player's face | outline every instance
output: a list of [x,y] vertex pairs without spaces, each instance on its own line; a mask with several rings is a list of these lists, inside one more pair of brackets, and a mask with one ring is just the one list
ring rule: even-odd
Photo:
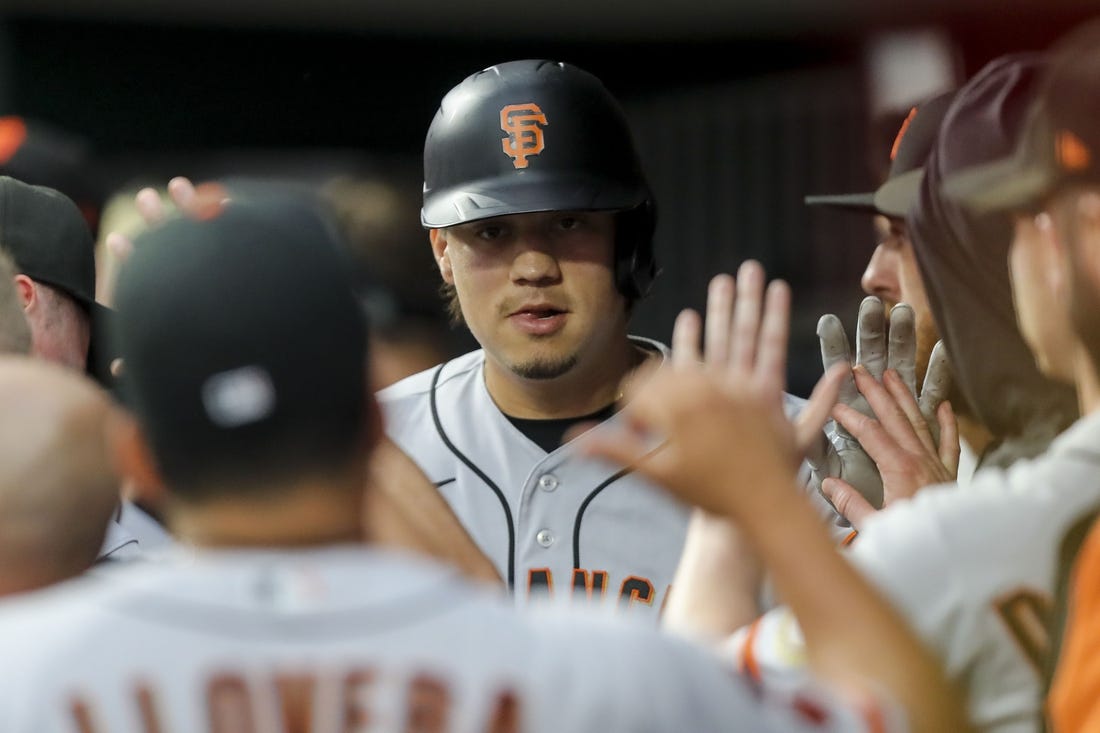
[[883,300],[888,312],[896,303],[903,302],[911,306],[914,314],[917,340],[917,376],[918,384],[923,381],[931,351],[939,337],[904,220],[879,216],[875,216],[875,227],[879,243],[869,262],[861,280],[864,291]]
[[1009,265],[1013,299],[1019,330],[1034,356],[1038,367],[1046,376],[1069,382],[1073,380],[1072,346],[1066,293],[1064,286],[1066,274],[1060,254],[1059,236],[1050,214],[1044,212],[1037,215],[1018,215],[1014,221],[1014,237],[1009,249]]
[[465,322],[493,362],[526,379],[552,379],[568,373],[579,364],[592,363],[608,345],[625,338],[627,318],[625,300],[614,285],[614,214],[607,212],[545,212],[498,217],[432,232],[432,246],[444,280],[454,285]]

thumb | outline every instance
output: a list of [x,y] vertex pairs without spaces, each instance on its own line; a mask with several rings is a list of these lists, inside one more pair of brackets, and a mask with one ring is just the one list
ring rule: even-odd
[[873,506],[853,487],[845,481],[835,478],[827,478],[822,482],[821,491],[833,505],[837,512],[848,520],[855,529],[860,530],[865,520],[877,512]]

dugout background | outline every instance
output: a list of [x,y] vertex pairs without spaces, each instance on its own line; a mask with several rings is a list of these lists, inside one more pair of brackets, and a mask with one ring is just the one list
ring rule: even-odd
[[[374,23],[367,3],[341,15],[335,1],[323,20],[264,16],[258,3],[232,19],[194,7],[185,17],[151,14],[158,1],[101,3],[93,14],[82,3],[40,0],[0,9],[0,113],[25,115],[61,126],[88,144],[104,194],[138,179],[183,174],[198,178],[234,173],[312,176],[345,169],[401,172],[415,182],[424,134],[442,94],[471,71],[511,58],[542,57],[573,62],[599,75],[627,108],[659,203],[658,255],[663,271],[652,297],[637,309],[634,331],[667,341],[678,309],[703,306],[707,279],[751,256],[763,261],[772,277],[785,277],[794,287],[795,316],[789,390],[805,396],[821,371],[814,328],[819,314],[835,311],[851,329],[860,298],[859,277],[875,244],[870,218],[805,207],[805,194],[864,190],[873,187],[897,121],[875,118],[866,75],[866,40],[875,34],[932,26],[945,33],[956,52],[960,78],[1004,51],[1043,47],[1090,11],[1087,3],[952,3],[952,11],[916,4],[894,14],[825,0],[832,12],[800,23],[725,17],[706,32],[670,22],[662,33],[660,8],[646,25],[620,27],[564,22],[560,8],[543,27],[481,27],[474,23],[444,32],[439,25]],[[516,5],[516,19],[539,18],[539,6]]]

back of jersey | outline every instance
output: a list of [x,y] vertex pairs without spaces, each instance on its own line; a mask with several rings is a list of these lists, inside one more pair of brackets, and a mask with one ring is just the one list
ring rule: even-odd
[[[11,604],[0,612],[0,652],[5,672],[0,691],[0,729],[5,732],[154,733],[335,733],[345,731],[584,731],[735,730],[801,730],[803,724],[794,706],[768,704],[706,651],[609,617],[579,619],[552,608],[530,616],[517,615],[505,600],[471,588],[447,571],[409,558],[349,547],[289,553],[260,551],[218,552],[123,568]],[[838,709],[831,726],[812,730],[853,730],[852,720]]]

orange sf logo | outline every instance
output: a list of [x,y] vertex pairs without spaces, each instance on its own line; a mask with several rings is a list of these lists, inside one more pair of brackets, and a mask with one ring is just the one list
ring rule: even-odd
[[546,117],[538,105],[533,103],[505,105],[500,111],[501,129],[509,135],[501,140],[504,153],[512,157],[515,168],[522,169],[528,166],[527,156],[537,155],[543,151],[545,146],[542,126],[548,125]]

